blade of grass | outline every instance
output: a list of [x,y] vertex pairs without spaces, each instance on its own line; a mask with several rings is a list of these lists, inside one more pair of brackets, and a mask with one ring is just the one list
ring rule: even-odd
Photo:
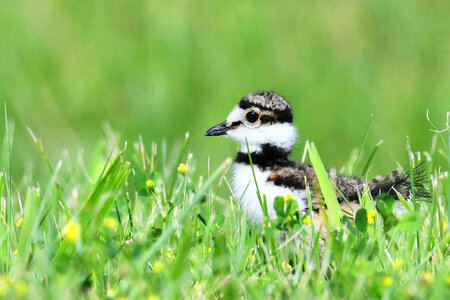
[[42,141],[36,137],[36,136],[33,132],[30,127],[27,126],[27,129],[33,140],[33,141],[45,162],[52,176],[54,172],[54,170],[43,147]]
[[326,214],[329,219],[329,223],[332,229],[340,228],[342,224],[341,220],[342,212],[337,199],[336,194],[331,184],[329,179],[325,168],[322,162],[314,143],[308,143],[308,153],[312,164],[319,182],[320,188],[322,192],[325,202],[327,206],[327,210]]
[[253,163],[252,161],[251,154],[248,143],[247,138],[246,139],[246,144],[248,153],[249,161],[251,166],[252,172],[256,187],[257,196],[265,217],[268,217],[268,213],[266,201],[263,201],[263,199],[261,196],[259,188],[257,181]]
[[411,187],[412,199],[414,206],[414,210],[417,211],[417,206],[415,194],[414,174],[413,154],[411,150],[409,139],[409,137],[408,136],[406,146],[407,150],[409,167],[410,179]]
[[[6,141],[8,164],[8,175],[6,187],[7,189],[6,212],[5,213],[7,228],[8,233],[5,247],[6,252],[10,252],[11,242],[11,237],[13,233],[13,226],[12,214],[13,216],[12,207],[12,158],[11,141],[9,127],[8,115],[6,101],[4,104],[5,126]],[[5,258],[6,262],[4,266],[7,271],[9,269],[9,265],[10,257],[8,253]]]
[[36,218],[38,215],[38,211],[40,204],[40,191],[36,188],[29,188],[28,191],[24,209],[23,222],[20,233],[19,238],[18,246],[17,248],[18,252],[22,257],[26,256],[31,244],[34,240],[32,234],[34,225],[36,222]]
[[174,191],[177,177],[178,175],[178,171],[177,173],[176,169],[180,164],[182,161],[186,148],[189,138],[189,132],[187,132],[185,136],[184,142],[181,150],[178,157],[176,167],[175,165],[175,170],[172,177],[171,184],[169,191],[169,193],[167,199],[170,201]]
[[369,157],[365,166],[364,167],[362,174],[362,176],[366,176],[367,172],[374,157],[377,151],[383,143],[385,141],[381,140],[376,145],[369,156]]
[[[41,139],[37,138],[36,136],[31,129],[27,126],[27,129],[32,138],[34,143],[38,149],[42,158],[43,158],[52,176],[54,175],[54,170],[48,157],[44,149]],[[67,218],[69,218],[70,214],[70,213],[67,209],[67,205],[65,200],[64,197],[61,185],[56,181],[56,185],[58,193],[58,198],[64,208],[63,210]]]
[[[412,152],[410,144],[409,137],[407,137],[407,142],[406,146],[407,150],[409,167],[409,172],[411,187],[411,191],[414,208],[414,209],[417,213],[418,210],[416,200],[414,173],[414,156]],[[417,248],[417,256],[420,257],[420,251],[421,247],[420,238],[420,234],[418,230],[417,230],[414,235],[416,236]],[[411,235],[409,238],[413,239],[412,238]]]
[[318,234],[316,231],[313,213],[311,194],[308,182],[307,181],[306,176],[305,178],[305,184],[307,197],[309,213],[311,221],[311,249],[314,259],[316,265],[318,268],[320,264],[319,255],[319,250],[317,244],[314,242],[318,241]]
[[359,160],[361,156],[364,146],[366,142],[369,131],[370,128],[373,120],[373,114],[371,114],[369,121],[364,134],[363,140],[360,146],[358,154],[354,165],[352,169],[351,176],[351,177],[355,176],[357,165],[358,167]]

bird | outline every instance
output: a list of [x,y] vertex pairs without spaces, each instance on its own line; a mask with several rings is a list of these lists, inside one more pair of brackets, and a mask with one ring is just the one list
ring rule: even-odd
[[[305,163],[299,163],[289,158],[299,137],[298,131],[293,122],[293,112],[290,104],[283,96],[271,91],[259,91],[250,93],[244,96],[233,109],[224,122],[220,123],[206,131],[205,136],[224,136],[237,142],[239,146],[234,162],[233,178],[231,184],[232,191],[236,198],[240,200],[240,206],[247,211],[247,216],[253,224],[258,225],[263,221],[265,216],[258,197],[264,195],[267,202],[267,214],[272,220],[276,215],[273,204],[276,197],[289,195],[296,201],[301,212],[307,212],[309,208],[307,197],[307,184],[310,189],[310,193],[312,200],[312,209],[317,213],[323,206],[316,192],[318,181],[315,171],[312,165]],[[379,195],[384,193],[397,198],[397,192],[405,196],[409,196],[411,189],[410,172],[397,169],[384,177],[378,177],[367,182],[362,178],[339,175],[335,172],[327,171],[336,188],[336,196],[342,208],[350,203],[353,209],[359,207],[358,195],[364,192],[364,184],[368,187],[374,199]],[[416,188],[420,191],[425,191],[424,182],[425,175],[421,168],[415,167],[414,173]],[[420,192],[416,196],[423,196],[427,192]]]

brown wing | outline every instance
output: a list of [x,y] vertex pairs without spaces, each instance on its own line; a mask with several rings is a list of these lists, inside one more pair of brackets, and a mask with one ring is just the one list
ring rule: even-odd
[[[276,168],[273,173],[269,176],[268,181],[272,181],[276,185],[284,186],[299,190],[306,188],[305,179],[308,184],[311,192],[313,203],[318,202],[315,195],[320,191],[316,174],[313,167],[307,164],[297,164],[289,166]],[[358,199],[358,190],[363,191],[363,184],[361,180],[357,178],[351,178],[339,175],[334,172],[328,172],[328,175],[340,192],[335,192],[339,202],[343,202],[342,194],[348,201],[354,201]]]

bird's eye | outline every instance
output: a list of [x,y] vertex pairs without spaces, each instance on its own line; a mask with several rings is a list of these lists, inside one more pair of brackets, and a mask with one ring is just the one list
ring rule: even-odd
[[260,119],[261,115],[253,111],[251,111],[247,113],[245,117],[248,122],[250,123],[254,123],[258,121]]

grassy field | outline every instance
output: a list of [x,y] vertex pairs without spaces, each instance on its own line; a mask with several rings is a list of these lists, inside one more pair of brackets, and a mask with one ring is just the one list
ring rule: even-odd
[[[5,162],[0,178],[1,207],[0,240],[0,299],[206,299],[300,299],[310,298],[327,299],[448,299],[450,295],[449,173],[448,167],[442,168],[434,163],[433,157],[443,155],[449,161],[449,132],[436,134],[434,151],[424,153],[411,153],[411,166],[425,160],[430,180],[431,202],[421,202],[414,199],[404,201],[409,213],[398,218],[392,213],[392,198],[381,199],[375,204],[369,195],[363,194],[360,200],[364,208],[356,213],[356,222],[350,217],[338,218],[336,210],[328,213],[330,235],[324,239],[319,236],[311,223],[313,215],[297,212],[292,200],[280,198],[276,203],[277,219],[255,227],[248,222],[236,199],[230,196],[223,198],[217,193],[221,186],[226,188],[231,160],[218,165],[211,164],[210,169],[199,177],[193,176],[193,160],[187,135],[183,147],[175,159],[168,159],[164,147],[154,144],[147,150],[142,141],[127,144],[119,141],[113,131],[96,149],[95,154],[89,157],[67,154],[56,165],[50,163],[39,138],[34,138],[36,148],[47,165],[52,180],[42,187],[30,173],[17,182],[11,179],[11,137],[7,128],[2,156]],[[307,152],[316,170],[324,168],[313,145]],[[356,159],[350,159],[348,165],[354,165]],[[320,188],[328,184],[326,176]],[[164,164],[156,164],[158,156]]]

